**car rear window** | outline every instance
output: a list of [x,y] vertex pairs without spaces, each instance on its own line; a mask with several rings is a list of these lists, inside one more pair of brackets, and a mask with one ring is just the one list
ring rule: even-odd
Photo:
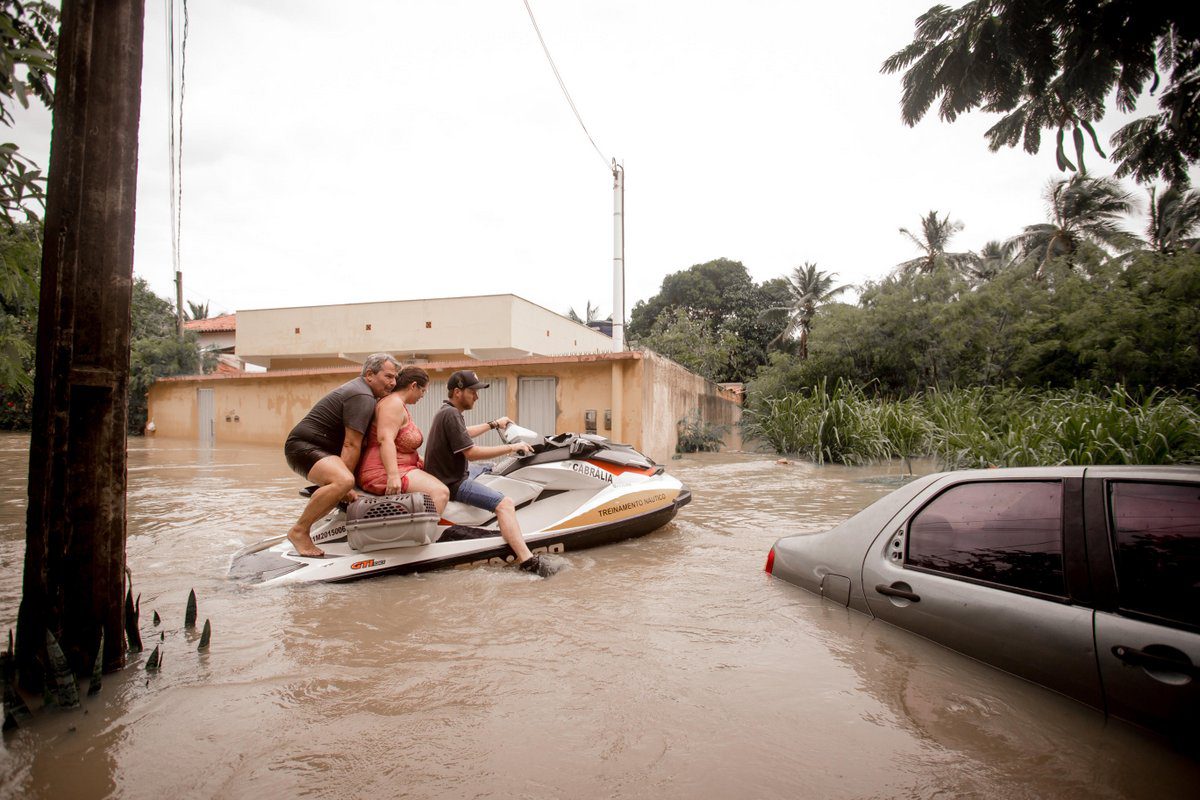
[[1200,485],[1120,481],[1110,483],[1110,494],[1113,541],[1121,608],[1193,625],[1200,625]]
[[1062,523],[1062,484],[1055,481],[983,481],[955,485],[941,494],[919,511],[910,524],[905,565],[917,568],[1058,597],[1066,597],[1063,566]]

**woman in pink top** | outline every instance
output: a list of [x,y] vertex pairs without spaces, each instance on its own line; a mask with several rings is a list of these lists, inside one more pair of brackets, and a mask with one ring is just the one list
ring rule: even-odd
[[364,451],[358,467],[358,483],[363,489],[376,494],[422,492],[429,495],[434,502],[438,513],[442,513],[449,498],[448,489],[443,483],[423,470],[423,463],[417,452],[423,441],[423,436],[406,406],[417,403],[427,392],[428,374],[419,367],[409,366],[402,369],[398,375],[394,391],[377,402],[373,421],[364,440]]

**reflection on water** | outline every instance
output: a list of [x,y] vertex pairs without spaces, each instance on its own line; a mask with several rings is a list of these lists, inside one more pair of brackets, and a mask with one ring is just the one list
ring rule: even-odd
[[[136,589],[142,593],[142,639],[163,644],[164,670],[148,677],[141,653],[78,712],[42,714],[34,725],[5,737],[0,756],[0,795],[27,797],[268,797],[281,795],[448,797],[1083,797],[1188,796],[1200,782],[1200,767],[1150,737],[1083,707],[765,576],[762,561],[777,536],[826,528],[896,487],[895,469],[819,467],[745,455],[702,455],[669,464],[696,495],[673,524],[640,540],[567,555],[568,568],[545,582],[499,567],[382,578],[341,585],[264,589],[228,582],[224,573],[235,548],[283,531],[300,511],[299,483],[273,448],[196,449],[189,442],[131,442],[128,551]],[[23,550],[26,440],[5,434],[0,445],[0,625],[15,624]],[[187,596],[193,586],[215,632],[209,653],[195,652],[197,634],[181,629]]]

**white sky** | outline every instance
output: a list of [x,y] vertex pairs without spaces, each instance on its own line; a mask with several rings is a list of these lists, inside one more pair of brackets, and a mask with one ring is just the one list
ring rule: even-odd
[[[996,118],[975,113],[950,125],[929,116],[913,130],[899,122],[900,76],[879,74],[881,61],[912,40],[914,19],[935,0],[850,0],[835,5],[776,0],[530,0],[547,44],[605,161],[594,151],[562,96],[520,0],[366,0],[336,7],[312,0],[191,0],[184,113],[182,263],[186,300],[211,303],[211,311],[512,292],[559,312],[598,303],[605,317],[612,309],[612,179],[605,162],[613,155],[626,166],[626,308],[657,293],[664,275],[719,257],[743,261],[756,281],[777,277],[808,260],[851,284],[882,277],[896,264],[918,254],[898,232],[933,208],[965,223],[952,249],[975,249],[1045,218],[1042,189],[1055,176],[1052,132],[1037,157],[1014,149],[990,154],[982,134]],[[174,298],[170,234],[165,0],[147,0],[135,268],[162,297]],[[49,111],[20,113],[11,138],[43,165],[48,164]],[[1122,121],[1112,115],[1098,130],[1104,143]],[[1111,174],[1112,168],[1091,155],[1092,174]]]

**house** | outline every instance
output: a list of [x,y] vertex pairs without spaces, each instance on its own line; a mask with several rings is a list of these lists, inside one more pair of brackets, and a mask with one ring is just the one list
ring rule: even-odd
[[[419,363],[431,376],[426,400],[412,408],[414,418],[424,431],[446,394],[446,379],[456,370],[469,367],[491,384],[467,419],[469,424],[505,415],[540,433],[590,432],[633,445],[658,461],[668,460],[676,448],[680,420],[697,418],[728,431],[727,444],[741,446],[737,431],[742,409],[730,393],[672,361],[649,351],[612,352],[612,338],[512,294],[238,311],[235,328],[235,356],[261,371],[167,378],[156,381],[149,393],[149,414],[159,437],[198,437],[205,442],[242,442],[281,446],[289,431],[325,393],[357,375],[367,354],[386,351],[403,363]],[[499,443],[494,431],[480,440],[488,444]]]
[[236,314],[226,314],[214,317],[185,321],[184,328],[197,333],[201,352],[214,354],[217,360],[216,371],[224,373],[237,373],[243,371],[245,364],[235,355],[236,341]]
[[236,353],[243,361],[272,370],[329,368],[361,363],[370,353],[387,351],[406,363],[458,360],[486,360],[586,354],[612,351],[612,338],[516,295],[492,295],[250,310],[237,312]]

